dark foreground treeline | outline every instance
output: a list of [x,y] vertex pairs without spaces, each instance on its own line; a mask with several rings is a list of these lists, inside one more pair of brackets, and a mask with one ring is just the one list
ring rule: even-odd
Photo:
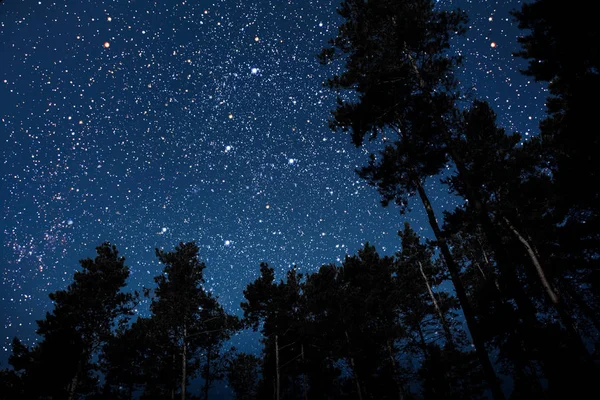
[[[201,375],[201,388],[192,388],[205,399],[213,382],[226,378],[238,399],[371,399],[454,398],[535,399],[594,398],[599,371],[600,302],[600,165],[597,161],[600,137],[596,131],[600,86],[599,29],[591,3],[565,7],[553,0],[537,0],[513,14],[523,30],[521,57],[530,60],[524,73],[549,84],[548,116],[540,125],[540,134],[523,144],[519,134],[507,134],[496,125],[496,116],[488,104],[459,93],[454,73],[461,67],[460,57],[448,53],[450,39],[465,32],[466,19],[461,12],[441,12],[428,0],[345,0],[339,10],[344,20],[336,37],[321,55],[321,61],[339,72],[327,84],[341,95],[329,125],[349,134],[358,147],[366,137],[372,141],[368,149],[379,148],[358,174],[379,190],[384,206],[393,201],[405,211],[409,198],[424,206],[435,239],[424,243],[408,225],[400,232],[401,250],[393,257],[380,258],[370,245],[339,266],[329,265],[306,277],[290,270],[285,280],[276,282],[273,270],[263,263],[260,277],[245,289],[242,320],[228,314],[203,287],[203,267],[193,243],[181,244],[172,252],[156,251],[165,271],[155,279],[150,317],[126,322],[139,296],[121,291],[129,272],[113,247],[102,244],[95,260],[84,260],[69,289],[51,294],[55,310],[38,324],[39,343],[30,349],[15,340],[10,362],[14,369],[3,371],[1,395],[7,398],[56,399],[95,398],[193,398],[186,391],[190,378]],[[465,199],[465,204],[437,219],[423,182],[426,178],[439,175],[448,165],[452,174],[444,180],[450,191]],[[260,357],[222,350],[224,341],[242,327],[262,330],[264,348]],[[101,372],[102,385],[94,376]]]

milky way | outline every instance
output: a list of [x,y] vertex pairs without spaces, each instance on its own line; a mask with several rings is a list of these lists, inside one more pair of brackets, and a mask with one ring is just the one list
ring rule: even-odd
[[[94,2],[86,0],[59,2],[6,0],[0,6],[0,128],[3,157],[0,194],[3,206],[0,294],[2,366],[8,354],[10,341],[16,334],[28,343],[35,339],[35,321],[52,307],[47,293],[66,287],[81,258],[94,255],[94,247],[107,240],[116,245],[132,270],[129,288],[153,287],[152,278],[160,272],[153,248],[172,249],[178,242],[196,240],[206,267],[207,287],[217,295],[227,310],[238,313],[243,287],[257,276],[259,263],[265,261],[275,268],[279,276],[296,264],[301,271],[314,271],[323,263],[340,262],[346,254],[354,254],[367,240],[385,255],[399,250],[398,230],[407,219],[423,235],[429,234],[424,214],[416,201],[410,214],[400,215],[396,207],[381,208],[376,190],[366,185],[353,171],[366,161],[366,151],[352,147],[349,137],[329,130],[327,122],[336,97],[322,83],[338,70],[320,65],[315,57],[338,30],[337,2],[328,0],[298,1],[132,1]],[[470,30],[466,37],[455,41],[452,50],[466,57],[459,74],[464,92],[490,101],[507,131],[520,131],[524,137],[536,134],[538,121],[543,116],[546,91],[517,71],[525,65],[512,57],[519,32],[508,11],[519,6],[519,1],[462,1],[438,1],[438,7],[460,7],[468,13]],[[435,177],[426,185],[439,213],[459,203]]]

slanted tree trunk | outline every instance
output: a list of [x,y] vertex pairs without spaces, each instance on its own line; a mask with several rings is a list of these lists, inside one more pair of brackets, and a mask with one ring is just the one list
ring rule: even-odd
[[481,337],[474,313],[469,303],[467,294],[460,278],[459,269],[452,256],[448,247],[445,236],[443,235],[436,218],[434,211],[427,195],[418,177],[413,177],[413,181],[417,187],[418,193],[425,208],[431,228],[434,232],[437,242],[451,277],[451,280],[465,316],[465,320],[473,341],[478,358],[495,400],[504,400],[504,395],[486,349],[484,341]]
[[[306,373],[307,372],[303,371],[303,393],[304,400],[308,400],[307,394],[307,390]],[[304,365],[304,346],[305,345],[301,344],[301,357],[303,364],[303,369],[304,371],[305,366]]]
[[[465,187],[466,195],[466,199],[473,205],[484,232],[496,256],[497,261],[501,268],[502,272],[500,275],[504,285],[513,295],[518,308],[527,327],[531,328],[537,325],[536,309],[531,301],[526,295],[518,281],[516,273],[512,267],[509,259],[504,250],[501,239],[497,233],[487,209],[481,200],[479,193],[474,189],[468,177],[468,170],[462,157],[456,150],[453,140],[445,122],[440,115],[434,115],[441,129],[442,137],[447,147],[450,157],[454,163],[458,172],[459,177]],[[425,90],[426,86],[416,62],[410,52],[406,52],[410,61],[414,71],[419,80],[419,85],[421,89]],[[497,390],[493,390],[494,398],[501,393]],[[406,42],[403,47],[407,48]]]
[[187,356],[187,328],[184,323],[183,332],[183,336],[182,359],[182,367],[181,390],[181,400],[185,400],[186,394],[186,388]]
[[[485,265],[485,267],[491,271],[492,271],[492,268],[490,260],[481,240],[477,237],[476,238],[477,242],[481,251],[481,253],[484,259]],[[492,272],[494,281],[494,284],[499,294],[501,295],[502,293],[498,279],[497,275]],[[485,280],[486,279],[487,279],[486,275],[483,270],[479,264],[480,263],[476,263],[476,264]]]
[[440,307],[431,287],[428,280],[423,268],[422,263],[418,261],[419,268],[422,276],[424,280],[429,294],[440,319],[446,338],[447,345],[452,349],[456,348],[455,347],[452,335],[448,324],[443,312]]
[[553,305],[558,305],[560,301],[558,296],[552,287],[552,286],[548,280],[539,260],[534,250],[530,244],[519,232],[510,222],[506,217],[502,217],[506,225],[522,244],[524,246],[527,253],[535,269],[539,279],[544,289],[550,300]]
[[211,379],[210,378],[211,368],[210,370],[212,360],[211,353],[212,349],[210,346],[207,351],[206,371],[205,375],[204,390],[204,396],[205,400],[208,400],[208,397]]
[[[356,373],[356,366],[354,358],[351,356],[349,356],[350,363],[352,370],[352,374],[354,378],[355,384],[357,388],[358,398],[359,400],[363,400],[361,387],[360,382]],[[351,347],[349,335],[347,331],[345,331],[345,335],[348,346],[349,353],[351,351]]]
[[279,357],[278,336],[279,335],[275,335],[275,345],[276,365],[276,400],[280,400],[280,384]]
[[[177,383],[174,381],[168,383],[170,384],[168,385],[172,386],[171,393],[171,400],[175,400],[175,394]],[[175,376],[175,371],[177,370],[176,363],[176,353],[174,350],[172,358],[173,365],[171,366]]]
[[399,400],[404,400],[404,390],[399,378],[400,375],[398,370],[396,361],[393,355],[392,347],[389,339],[387,342],[387,347],[393,371],[396,378],[396,382],[398,389],[398,396]]
[[429,354],[427,347],[427,346],[423,332],[419,323],[416,324],[416,329],[418,333],[419,337],[420,344],[421,350],[422,348],[424,358],[428,358]]
[[77,367],[76,372],[69,386],[69,393],[68,400],[74,400],[75,396],[75,392],[77,387],[79,383],[79,378],[81,367],[82,362],[80,360]]
[[502,218],[511,231],[523,245],[532,263],[536,270],[539,279],[546,293],[563,324],[568,334],[573,345],[587,360],[590,356],[580,336],[575,327],[573,319],[565,309],[564,304],[556,293],[546,276],[535,249],[524,236],[520,234],[518,230],[514,227],[506,217]]

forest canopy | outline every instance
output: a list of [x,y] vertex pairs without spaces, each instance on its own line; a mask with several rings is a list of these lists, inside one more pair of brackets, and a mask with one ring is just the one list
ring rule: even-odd
[[[599,136],[592,133],[600,68],[597,49],[584,43],[598,43],[599,29],[590,12],[549,0],[535,0],[512,13],[523,32],[517,56],[529,61],[523,73],[548,84],[547,114],[537,135],[527,140],[498,126],[496,111],[483,99],[466,99],[456,78],[463,60],[449,52],[451,39],[466,32],[467,16],[459,10],[441,11],[432,0],[344,0],[338,10],[343,21],[334,37],[318,56],[325,69],[332,63],[342,63],[325,85],[340,97],[328,125],[355,145],[370,152],[369,162],[356,170],[359,177],[378,190],[382,206],[397,205],[402,213],[410,206],[424,209],[434,237],[423,238],[406,222],[398,233],[398,252],[382,257],[370,242],[338,264],[308,266],[309,274],[292,268],[281,278],[269,264],[256,262],[260,275],[245,287],[238,315],[228,313],[205,285],[205,266],[195,242],[177,244],[172,250],[155,249],[163,269],[144,293],[126,291],[129,269],[116,247],[107,242],[97,247],[95,258],[82,259],[69,287],[49,294],[55,308],[36,324],[39,341],[30,348],[15,337],[8,369],[0,370],[0,399],[208,399],[215,382],[226,381],[235,399],[467,399],[592,398],[600,366],[600,183],[597,158]],[[423,181],[433,176],[440,179],[447,164],[453,167],[442,183],[465,202],[454,210],[435,210]],[[227,346],[229,338],[247,329],[261,333],[261,354],[248,354]],[[151,303],[148,316],[138,315],[134,310],[144,296]]]

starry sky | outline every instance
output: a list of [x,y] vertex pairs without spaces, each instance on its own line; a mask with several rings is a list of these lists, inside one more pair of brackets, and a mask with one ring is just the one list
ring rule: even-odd
[[[424,213],[417,201],[412,212],[402,216],[396,207],[382,208],[375,188],[367,186],[353,171],[367,160],[367,151],[354,148],[347,135],[330,131],[326,124],[336,98],[322,83],[337,70],[319,64],[315,57],[335,34],[340,21],[335,0],[287,0],[89,1],[6,0],[0,4],[0,132],[2,157],[0,183],[2,246],[0,250],[0,368],[5,367],[13,335],[30,344],[35,340],[35,324],[52,306],[47,294],[68,286],[81,258],[94,257],[95,247],[105,240],[115,243],[131,269],[129,288],[153,287],[153,277],[163,269],[154,255],[154,247],[172,249],[178,242],[196,240],[206,265],[206,284],[228,311],[238,313],[244,287],[258,276],[260,262],[268,262],[280,277],[295,264],[302,271],[315,271],[321,264],[338,262],[369,241],[383,254],[392,254],[400,248],[397,232],[406,220],[425,236],[430,235]],[[515,0],[439,0],[438,8],[463,8],[470,17],[468,36],[454,41],[451,51],[461,53],[466,59],[459,73],[463,90],[491,102],[507,132],[518,131],[526,137],[534,135],[544,112],[545,88],[519,73],[525,62],[510,55],[519,48],[515,40],[520,33],[508,12],[521,4]],[[434,177],[426,185],[438,212],[455,207],[458,201]]]

